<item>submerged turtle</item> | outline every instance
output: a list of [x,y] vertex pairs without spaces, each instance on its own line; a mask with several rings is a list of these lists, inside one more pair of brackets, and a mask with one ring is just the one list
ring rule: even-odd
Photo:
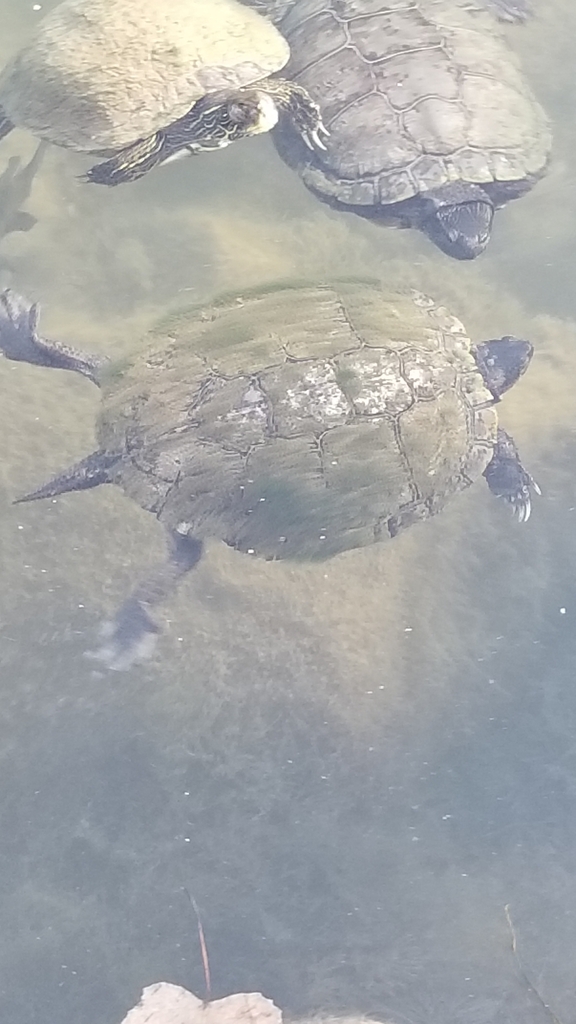
[[473,347],[460,321],[422,294],[387,293],[373,282],[341,281],[331,285],[279,286],[177,314],[155,331],[153,347],[113,376],[94,359],[38,335],[38,307],[9,291],[0,296],[0,348],[8,358],[74,370],[101,384],[103,395],[97,451],[20,501],[42,498],[113,482],[163,523],[170,537],[170,558],[137,588],[115,616],[109,641],[97,655],[112,668],[124,668],[142,655],[146,642],[159,631],[149,612],[199,560],[204,539],[215,536],[241,551],[270,558],[319,559],[396,536],[400,531],[439,512],[450,498],[483,474],[491,491],[510,505],[521,522],[530,515],[530,490],[537,487],[521,463],[513,440],[498,424],[495,403],[525,370],[532,356],[531,343],[508,336]]
[[526,193],[545,172],[551,144],[549,125],[499,27],[498,17],[519,21],[529,13],[523,0],[388,0],[384,5],[379,0],[252,0],[271,15],[290,45],[291,59],[284,73],[309,91],[320,106],[329,134],[325,151],[310,153],[283,119],[274,134],[279,154],[298,171],[309,190],[334,207],[380,222],[421,229],[446,253],[461,260],[479,256],[489,240],[495,208]]
[[324,130],[318,110],[303,88],[295,83],[266,77],[282,68],[289,58],[289,46],[267,18],[233,0],[81,0],[64,0],[38,24],[34,37],[9,63],[0,77],[0,138],[17,125],[50,142],[82,152],[114,154],[112,158],[88,171],[88,180],[109,185],[136,179],[153,167],[180,154],[221,147],[240,138],[271,129],[281,108],[308,145],[323,145],[320,135]]

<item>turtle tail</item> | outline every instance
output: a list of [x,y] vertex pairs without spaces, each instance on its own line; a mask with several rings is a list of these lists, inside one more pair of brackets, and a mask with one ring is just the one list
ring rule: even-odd
[[93,453],[47,482],[37,489],[15,500],[14,504],[22,503],[56,496],[68,492],[93,488],[101,484],[114,482],[110,471],[121,458],[121,454],[98,451]]

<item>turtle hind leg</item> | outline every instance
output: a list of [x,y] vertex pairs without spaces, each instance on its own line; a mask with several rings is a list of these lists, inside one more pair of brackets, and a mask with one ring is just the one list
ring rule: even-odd
[[105,358],[83,353],[65,344],[44,338],[38,333],[39,306],[10,289],[0,292],[0,352],[8,359],[52,368],[72,370],[81,374],[98,384],[100,372],[109,361]]
[[169,558],[154,569],[121,606],[111,622],[105,624],[102,630],[102,644],[97,650],[88,652],[86,656],[102,663],[110,670],[122,671],[151,656],[160,630],[150,613],[152,609],[173,592],[182,577],[198,564],[202,553],[202,542],[187,534],[174,530],[169,532]]
[[86,174],[81,176],[81,180],[91,183],[112,186],[137,180],[162,162],[164,158],[165,139],[163,131],[159,131],[150,136],[124,148],[111,158],[90,168]]
[[511,506],[514,514],[520,523],[525,522],[529,519],[531,512],[531,491],[541,495],[541,490],[533,478],[524,468],[521,462],[516,444],[510,435],[503,428],[498,428],[497,439],[492,458],[483,474],[492,493]]
[[0,140],[6,136],[14,129],[14,125],[0,107]]
[[328,137],[330,133],[323,122],[319,106],[313,100],[306,89],[294,82],[280,78],[270,78],[259,84],[274,100],[282,112],[288,117],[294,128],[301,136],[308,147],[311,151],[318,149],[325,151],[326,147],[322,137]]

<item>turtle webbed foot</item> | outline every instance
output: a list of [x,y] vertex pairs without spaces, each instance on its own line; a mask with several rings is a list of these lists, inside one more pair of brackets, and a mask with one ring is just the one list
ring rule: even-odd
[[319,106],[312,99],[307,91],[302,87],[291,81],[280,79],[268,79],[265,84],[266,92],[273,97],[279,109],[288,117],[294,128],[301,136],[308,148],[313,152],[316,148],[326,152],[326,146],[324,141],[330,134],[323,122]]
[[154,568],[119,609],[112,621],[104,625],[102,632],[103,643],[96,651],[87,652],[87,656],[102,663],[110,670],[122,671],[152,656],[160,629],[149,612],[171,594],[182,577],[197,565],[202,553],[202,542],[188,534],[188,523],[180,523],[177,528],[168,531],[169,557]]
[[8,288],[0,294],[0,351],[10,360],[28,362],[34,364],[42,363],[43,355],[37,334],[38,316],[38,306]]
[[135,664],[146,660],[152,656],[160,629],[149,614],[144,603],[132,597],[123,604],[112,620],[104,624],[101,631],[102,643],[96,650],[86,652],[86,657],[100,662],[111,671],[125,671]]
[[522,465],[515,443],[508,433],[499,427],[496,445],[492,459],[484,472],[485,477],[491,492],[511,506],[514,514],[520,523],[526,522],[529,518],[531,513],[531,497],[532,491],[539,495],[541,491],[538,485],[531,475]]
[[100,372],[108,362],[106,358],[83,353],[63,343],[41,337],[38,332],[39,308],[38,303],[32,303],[12,290],[6,289],[0,295],[0,352],[10,360],[27,362],[34,365],[75,371],[98,384]]

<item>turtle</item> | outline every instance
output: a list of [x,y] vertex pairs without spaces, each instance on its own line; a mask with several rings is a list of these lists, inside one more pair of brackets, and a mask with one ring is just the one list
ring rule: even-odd
[[240,138],[268,130],[277,122],[279,108],[284,111],[308,145],[322,147],[325,130],[317,107],[299,84],[267,76],[281,69],[289,58],[289,46],[268,18],[234,0],[170,0],[169,4],[150,0],[64,0],[40,21],[31,40],[13,57],[0,76],[0,139],[15,126],[27,129],[44,140],[81,152],[100,153],[110,157],[87,172],[87,181],[109,185],[135,180],[157,165],[180,156],[220,148]]
[[117,612],[105,642],[95,655],[111,669],[123,669],[145,655],[159,630],[151,611],[201,558],[203,541],[214,537],[247,554],[271,559],[322,560],[348,550],[392,539],[405,529],[438,513],[452,497],[483,475],[491,492],[508,504],[521,523],[529,518],[535,481],[522,464],[513,438],[498,424],[497,402],[527,368],[533,352],[530,342],[510,336],[473,345],[459,319],[421,292],[388,290],[375,281],[354,279],[320,284],[285,282],[182,310],[161,321],[135,359],[116,368],[39,334],[39,307],[9,289],[0,295],[0,350],[9,359],[76,371],[102,386],[96,450],[50,481],[18,499],[21,503],[108,483],[119,485],[128,496],[155,515],[168,532],[169,558],[142,581]]
[[290,45],[291,58],[283,73],[308,90],[320,107],[328,132],[325,150],[310,152],[299,140],[284,117],[272,135],[282,159],[298,171],[307,188],[335,209],[352,212],[379,223],[420,229],[447,255],[461,260],[477,258],[489,241],[495,209],[526,193],[545,172],[552,144],[547,116],[533,94],[500,27],[501,20],[522,21],[530,16],[525,0],[388,0],[384,5],[378,0],[253,0],[273,18]]

